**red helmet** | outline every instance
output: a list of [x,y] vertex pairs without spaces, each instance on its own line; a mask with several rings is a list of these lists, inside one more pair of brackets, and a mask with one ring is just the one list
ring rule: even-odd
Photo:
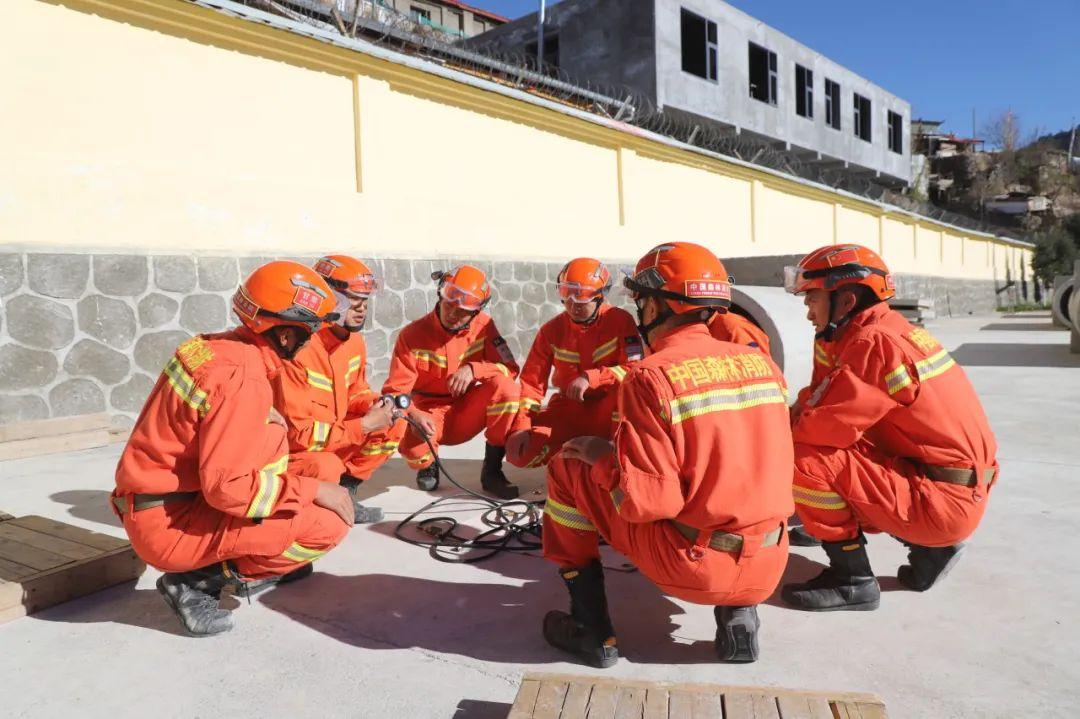
[[324,278],[330,287],[341,294],[368,297],[379,289],[379,284],[374,274],[366,264],[355,258],[344,255],[328,255],[321,258],[313,265],[313,269]]
[[577,258],[566,264],[559,273],[557,280],[557,288],[561,299],[583,304],[592,302],[598,299],[602,300],[612,285],[611,273],[600,261],[590,258]]
[[731,286],[728,274],[723,264],[711,251],[697,244],[686,242],[672,242],[655,247],[639,260],[632,277],[625,278],[624,285],[632,294],[635,300],[642,296],[662,297],[674,314],[683,314],[704,309],[716,309],[725,311],[731,305]]
[[288,261],[272,261],[254,270],[235,292],[232,299],[233,310],[243,324],[258,334],[277,326],[297,326],[314,333],[337,317],[334,312],[336,300],[330,287],[315,271],[299,263]]
[[792,294],[802,294],[811,289],[823,289],[830,292],[849,285],[863,285],[871,288],[880,300],[887,300],[895,295],[895,284],[888,268],[878,254],[862,245],[831,245],[820,248],[808,254],[795,266],[785,267],[785,289]]
[[480,269],[470,265],[461,265],[449,271],[437,271],[432,274],[432,279],[438,280],[439,284],[438,290],[440,298],[449,303],[458,305],[466,311],[479,312],[487,305],[491,298],[491,289],[485,273]]

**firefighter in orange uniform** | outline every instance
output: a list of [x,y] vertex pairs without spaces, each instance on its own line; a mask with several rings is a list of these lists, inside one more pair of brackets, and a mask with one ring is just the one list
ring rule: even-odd
[[305,476],[289,470],[285,423],[272,405],[273,395],[270,378],[326,321],[334,319],[335,299],[328,285],[311,269],[294,262],[271,262],[255,270],[235,293],[232,306],[243,326],[223,333],[192,338],[178,348],[145,403],[116,469],[116,488],[110,498],[139,557],[165,572],[156,587],[192,635],[218,634],[232,628],[231,613],[218,608],[217,599],[226,585],[248,590],[284,579],[296,580],[311,573],[310,562],[339,544],[353,521],[353,504],[336,477]]
[[708,324],[712,336],[719,340],[757,348],[767,356],[771,356],[769,340],[766,333],[750,319],[732,310],[715,313]]
[[[521,373],[521,406],[507,445],[508,459],[517,466],[532,467],[542,466],[570,437],[583,436],[611,437],[615,426],[618,388],[628,369],[628,363],[642,359],[643,349],[633,317],[623,310],[606,304],[604,299],[612,284],[609,270],[596,259],[578,258],[565,265],[557,279],[557,288],[566,311],[544,324],[534,341]],[[559,392],[541,409],[547,391],[549,376]]]
[[381,509],[362,505],[355,501],[359,486],[398,448],[393,429],[393,409],[389,402],[381,401],[368,386],[366,379],[367,349],[361,332],[366,320],[369,296],[379,288],[375,276],[363,262],[345,255],[330,255],[317,260],[314,270],[324,278],[335,294],[339,318],[337,322],[319,331],[284,367],[275,382],[276,404],[287,422],[291,469],[301,474],[319,476],[337,476],[354,498],[356,523],[378,522],[384,517]]
[[543,551],[557,565],[570,593],[570,612],[550,611],[543,621],[547,642],[597,667],[609,667],[618,659],[614,630],[609,616],[598,549],[601,536],[665,592],[690,602],[713,605],[717,623],[716,650],[720,661],[749,662],[758,657],[756,605],[770,596],[784,571],[788,552],[783,520],[792,513],[791,486],[792,448],[783,377],[774,363],[757,350],[716,340],[705,326],[711,313],[730,304],[730,287],[724,265],[708,250],[692,243],[676,242],[656,247],[638,262],[634,276],[624,281],[636,302],[640,332],[652,352],[630,369],[619,390],[620,420],[612,442],[594,436],[570,439],[548,465],[548,498],[544,512]]
[[822,540],[831,566],[809,582],[785,586],[781,595],[791,605],[811,611],[868,610],[878,607],[880,592],[866,553],[863,532],[888,532],[909,547],[908,563],[898,569],[898,581],[914,591],[924,591],[946,574],[960,557],[963,541],[975,530],[985,510],[988,494],[997,476],[996,442],[980,403],[963,370],[927,330],[914,327],[884,302],[895,294],[892,278],[878,254],[856,244],[817,249],[786,272],[786,287],[795,294],[804,294],[809,318],[825,343],[818,364],[828,362],[831,366],[794,407],[795,474],[794,495],[797,510],[808,532]]
[[432,279],[438,281],[438,300],[432,312],[404,327],[396,342],[383,395],[411,394],[410,417],[423,428],[427,441],[411,426],[400,441],[399,450],[409,466],[417,470],[417,486],[429,492],[438,486],[439,474],[432,448],[460,444],[485,431],[486,447],[480,482],[486,491],[506,500],[518,497],[518,488],[508,482],[501,465],[505,454],[505,439],[519,408],[518,365],[490,316],[482,311],[492,296],[485,273],[472,265],[461,265],[447,272],[433,272]]

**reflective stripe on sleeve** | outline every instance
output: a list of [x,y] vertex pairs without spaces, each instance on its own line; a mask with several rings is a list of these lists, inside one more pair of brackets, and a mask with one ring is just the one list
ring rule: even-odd
[[203,416],[210,410],[207,393],[198,388],[193,377],[187,371],[179,359],[174,356],[168,363],[163,371],[170,385],[183,402]]
[[246,516],[252,519],[263,518],[271,515],[281,490],[282,483],[280,475],[288,468],[288,454],[284,456],[262,468],[259,472],[259,487],[247,510]]
[[772,403],[785,404],[784,391],[777,382],[766,382],[727,389],[717,389],[678,397],[670,401],[671,423],[675,424],[705,414],[721,411],[741,410]]
[[576,508],[559,503],[549,497],[546,501],[544,511],[545,515],[549,517],[556,522],[570,528],[583,531],[597,531],[595,526],[583,515]]
[[844,509],[848,506],[842,496],[834,492],[805,488],[797,485],[793,485],[793,494],[794,502],[801,505],[819,509],[838,510]]

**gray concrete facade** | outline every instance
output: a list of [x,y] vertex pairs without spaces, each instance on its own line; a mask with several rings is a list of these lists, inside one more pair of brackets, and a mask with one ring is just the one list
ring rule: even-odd
[[[698,118],[777,144],[799,153],[806,161],[846,167],[856,173],[875,177],[884,184],[907,184],[911,182],[910,104],[773,28],[719,0],[565,0],[551,9],[544,31],[547,38],[558,38],[558,66],[572,77],[609,85],[625,85],[645,95],[660,108]],[[716,69],[702,78],[683,69],[683,11],[715,24]],[[536,41],[536,14],[513,21],[468,41],[469,45],[519,53]],[[776,54],[776,89],[775,104],[750,97],[749,43]],[[796,64],[812,72],[811,118],[796,113]],[[870,101],[870,141],[854,134],[855,93]],[[836,129],[826,122],[826,79],[839,85],[840,128]],[[901,119],[901,152],[888,148],[888,112],[896,113]]]

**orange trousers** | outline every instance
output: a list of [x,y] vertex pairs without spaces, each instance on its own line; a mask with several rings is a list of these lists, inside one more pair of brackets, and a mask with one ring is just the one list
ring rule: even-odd
[[227,560],[231,561],[242,577],[252,579],[283,575],[327,553],[345,537],[349,528],[334,512],[312,504],[293,517],[269,517],[258,522],[226,514],[210,506],[200,496],[189,502],[178,502],[126,514],[123,519],[125,529],[137,554],[150,565],[167,572],[184,572]]
[[521,467],[539,467],[547,463],[560,449],[567,440],[581,436],[597,436],[610,439],[617,424],[617,387],[596,396],[587,396],[583,402],[574,401],[561,394],[554,394],[545,407],[531,419],[530,437],[519,455],[507,458],[514,464]]
[[369,479],[378,468],[395,454],[407,427],[405,421],[399,421],[387,429],[367,435],[359,445],[347,444],[328,446],[325,450],[291,453],[289,459],[289,466],[291,471],[304,476],[319,477],[322,481],[337,482],[344,473],[362,481]]
[[864,440],[849,448],[840,449],[795,443],[794,493],[797,512],[809,534],[825,541],[842,541],[856,537],[859,531],[887,533],[907,542],[931,547],[953,545],[969,537],[975,530],[984,514],[988,489],[983,486],[973,488],[930,480],[922,474],[917,465],[909,460],[884,455]]
[[701,559],[693,559],[689,551],[694,546],[667,521],[630,523],[618,514],[611,494],[592,478],[590,466],[578,460],[569,460],[559,453],[547,465],[548,498],[543,518],[543,552],[545,557],[565,568],[580,567],[599,557],[599,536],[632,561],[642,573],[667,594],[698,604],[728,606],[747,606],[761,603],[773,593],[786,567],[788,552],[786,532],[782,533],[780,544],[754,550],[750,541],[741,554],[706,549]]
[[[516,381],[507,376],[499,374],[476,382],[464,395],[456,398],[415,395],[413,399],[415,407],[431,416],[437,430],[430,440],[436,452],[440,445],[457,445],[468,441],[484,430],[487,443],[497,446],[504,446],[505,440],[518,409],[519,388]],[[398,449],[410,467],[417,470],[432,465],[434,457],[426,442],[410,429],[400,441]]]

